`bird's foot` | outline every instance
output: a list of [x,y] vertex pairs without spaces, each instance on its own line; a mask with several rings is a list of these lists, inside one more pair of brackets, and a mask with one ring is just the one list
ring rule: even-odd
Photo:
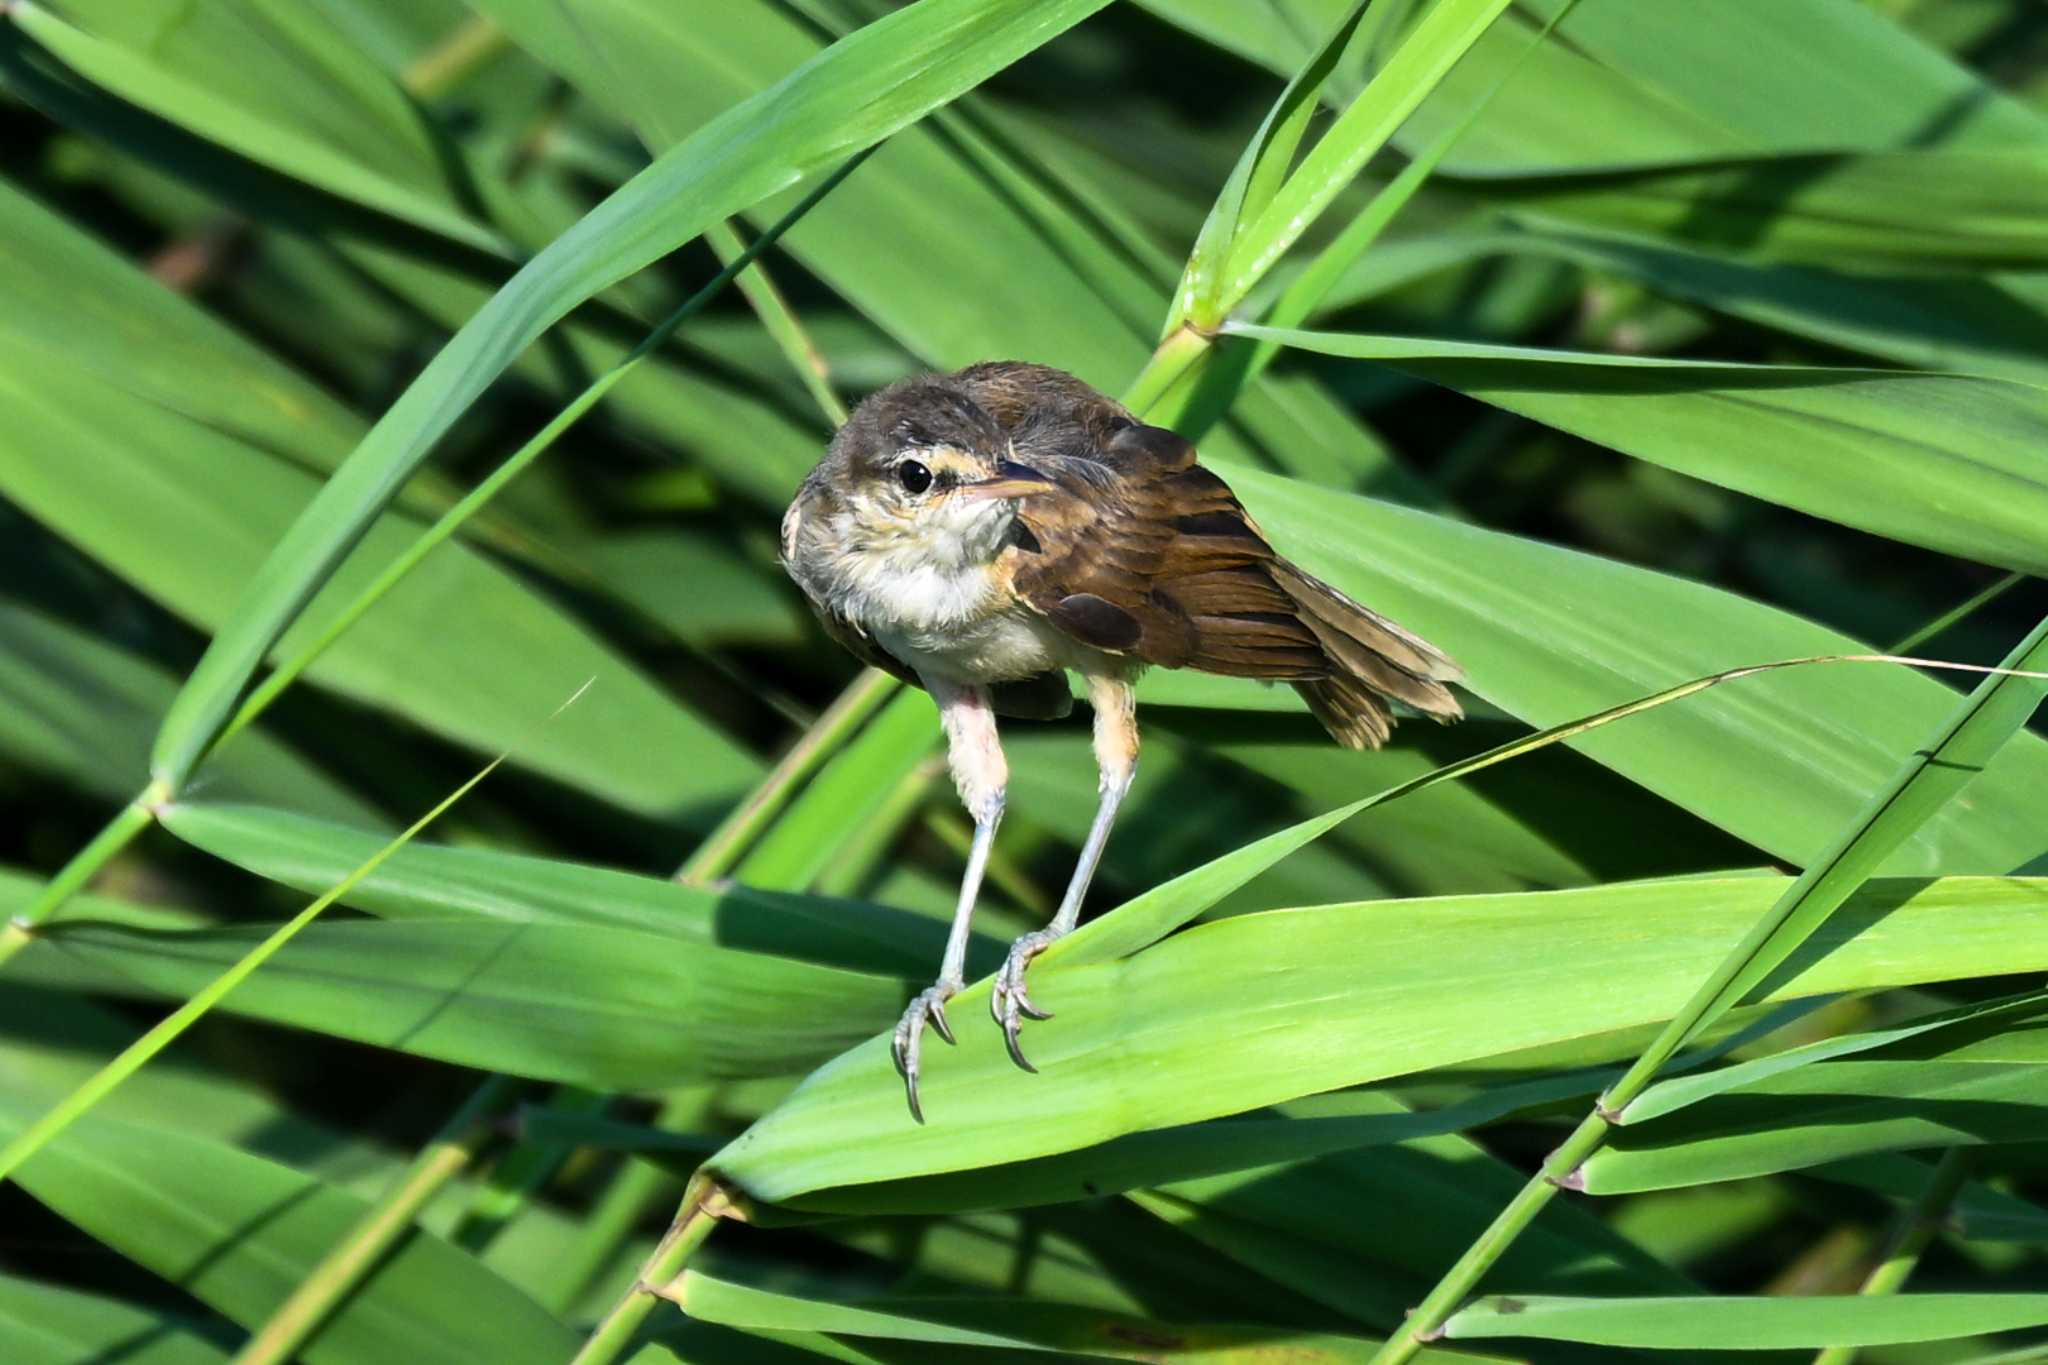
[[1014,942],[1003,966],[996,975],[991,996],[991,1012],[1003,1031],[1008,1052],[1015,1064],[1029,1073],[1037,1070],[1022,1053],[1018,1036],[1022,1017],[1045,1021],[1053,1017],[1051,1013],[1037,1008],[1030,1000],[1026,986],[1026,971],[1032,960],[1060,937],[1061,933],[1049,928],[1023,935]]
[[896,1066],[906,1083],[908,1103],[912,1118],[921,1125],[924,1121],[918,1091],[922,1034],[927,1023],[950,1045],[956,1043],[944,1011],[945,1002],[959,990],[959,983],[942,982],[919,993],[910,1004],[893,1032],[892,1051]]

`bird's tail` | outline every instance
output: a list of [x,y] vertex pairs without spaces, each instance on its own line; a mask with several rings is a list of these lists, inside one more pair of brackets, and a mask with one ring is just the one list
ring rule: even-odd
[[1327,677],[1297,681],[1292,684],[1330,735],[1346,748],[1378,748],[1388,737],[1393,723],[1388,701],[1397,701],[1444,724],[1462,717],[1461,706],[1445,684],[1463,677],[1458,665],[1443,652],[1392,621],[1365,608],[1331,586],[1282,560],[1268,566],[1274,579],[1298,608],[1299,619],[1311,629],[1332,667]]

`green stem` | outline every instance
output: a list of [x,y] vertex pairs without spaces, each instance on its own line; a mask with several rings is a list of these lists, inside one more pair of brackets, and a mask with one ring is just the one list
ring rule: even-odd
[[283,1365],[358,1285],[383,1256],[407,1232],[426,1203],[471,1163],[495,1133],[493,1121],[519,1092],[520,1081],[496,1075],[484,1083],[418,1155],[399,1182],[379,1200],[292,1291],[234,1358],[233,1365]]
[[543,453],[617,385],[663,345],[685,321],[698,312],[842,180],[866,156],[864,151],[845,162],[656,327],[624,358],[585,388],[532,438],[447,511],[294,656],[271,673],[250,695],[201,755],[210,754],[251,723],[323,653],[393,587]]
[[[1931,771],[1966,760],[1978,765],[2022,724],[2035,699],[2019,698],[2026,706],[2000,705],[2001,687],[2013,677],[2038,678],[2038,671],[2022,668],[2048,653],[2048,619],[2027,635],[1969,698],[1962,699],[1927,745],[1911,754],[1823,855],[1813,861],[1733,950],[1727,954],[1567,1140],[1409,1316],[1402,1331],[1371,1358],[1369,1365],[1400,1365],[1441,1331],[1444,1323],[1559,1188],[1578,1187],[1580,1166],[1602,1146],[1607,1132],[1672,1057],[1818,926],[1911,830],[1913,821],[1894,817],[1903,799]],[[1951,798],[1959,788],[1952,785],[1936,799]]]
[[[1053,916],[1055,905],[1019,864],[1014,854],[1006,854],[1000,849],[992,849],[987,856],[986,873],[988,885],[1000,891],[1037,919],[1046,920]],[[964,862],[970,852],[973,834],[971,821],[943,809],[928,816],[923,827],[944,844],[949,851]],[[850,890],[835,893],[822,878],[816,889],[826,894],[851,894]]]
[[[1429,179],[1446,156],[1477,122],[1482,114],[1576,6],[1577,0],[1567,0],[1487,91],[1468,108],[1461,119],[1405,165],[1283,291],[1265,318],[1268,326],[1290,328],[1305,322],[1346,270],[1368,250]],[[1246,387],[1262,374],[1281,349],[1278,342],[1258,341],[1240,384]]]
[[1123,401],[1136,415],[1158,423],[1170,422],[1170,417],[1155,411],[1168,394],[1189,379],[1214,349],[1215,335],[1185,323],[1163,339],[1124,394]]
[[[628,1240],[641,1217],[653,1207],[655,1200],[678,1183],[678,1177],[647,1161],[629,1161],[607,1188],[579,1230],[575,1243],[561,1260],[554,1278],[542,1296],[543,1305],[559,1315],[568,1315]],[[665,1115],[655,1120],[656,1126],[666,1128],[671,1126]]]
[[642,1268],[637,1280],[598,1324],[570,1365],[607,1365],[617,1359],[658,1301],[664,1297],[719,1218],[730,1215],[734,1208],[725,1190],[708,1174],[700,1170],[689,1183],[674,1222]]
[[33,940],[38,929],[154,821],[154,809],[169,797],[168,785],[153,781],[129,804],[121,809],[86,846],[70,859],[27,906],[0,927],[0,964],[4,964]]
[[783,756],[748,797],[712,832],[675,874],[675,880],[695,884],[711,881],[728,873],[755,839],[787,805],[801,785],[893,695],[901,684],[895,677],[872,668],[865,668]]
[[[523,1136],[495,1162],[447,1238],[450,1242],[480,1256],[559,1170],[573,1150],[559,1143],[535,1142]],[[612,1097],[572,1086],[563,1086],[547,1101],[546,1109],[564,1114],[601,1115]]]
[[[755,263],[742,271],[736,280],[739,289],[823,415],[835,428],[846,421],[848,413],[828,382],[828,366],[788,302],[764,268]],[[746,254],[740,233],[728,222],[715,225],[704,234],[708,244],[723,263],[729,266]]]
[[457,25],[435,46],[423,54],[399,73],[399,82],[409,93],[422,100],[431,101],[446,93],[490,59],[510,47],[510,38],[495,21],[480,15],[474,15]]
[[[888,854],[902,828],[917,811],[936,776],[944,769],[943,761],[930,756],[911,769],[891,788],[874,795],[861,825],[846,836],[833,853],[830,864],[805,886],[795,887],[833,896],[854,896]],[[945,815],[935,812],[924,822],[951,846]]]
[[1903,653],[1915,648],[1940,635],[2025,580],[2029,576],[2017,570],[2006,575],[1964,602],[1930,621],[1890,647],[1888,652]]
[[[1883,1257],[1858,1291],[1865,1296],[1891,1295],[1901,1290],[1938,1230],[1949,1208],[1967,1181],[1974,1153],[1970,1149],[1958,1147],[1946,1152],[1931,1174],[1925,1187],[1910,1205],[1901,1210],[1888,1238]],[[1839,1346],[1824,1348],[1815,1356],[1813,1365],[1852,1365],[1858,1354],[1857,1347]]]
[[1547,1159],[1536,1174],[1476,1239],[1409,1316],[1402,1332],[1388,1339],[1370,1360],[1370,1365],[1397,1365],[1410,1359],[1440,1334],[1443,1322],[1459,1308],[1479,1280],[1540,1213],[1561,1188],[1568,1187],[1578,1166],[1602,1144],[1611,1124],[1598,1112],[1589,1115]]
[[[495,771],[510,756],[508,751],[497,756],[369,858],[170,1013],[0,1149],[0,1182],[4,1179],[174,1041],[323,913]],[[548,718],[574,703],[591,684],[586,683]]]

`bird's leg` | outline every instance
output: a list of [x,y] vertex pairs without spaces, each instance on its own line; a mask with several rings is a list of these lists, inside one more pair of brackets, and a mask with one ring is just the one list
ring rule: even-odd
[[959,795],[976,825],[939,979],[914,999],[893,1033],[893,1056],[906,1082],[910,1111],[918,1123],[923,1122],[918,1090],[922,1033],[927,1021],[950,1045],[954,1040],[944,1012],[944,1003],[961,989],[972,914],[1004,805],[1008,772],[987,690],[926,677],[926,686],[940,706],[942,725],[948,740],[949,763]]
[[1090,674],[1087,680],[1093,715],[1094,748],[1100,774],[1098,808],[1062,902],[1049,926],[1016,939],[995,980],[990,1010],[1002,1028],[1011,1059],[1027,1072],[1036,1070],[1022,1053],[1017,1036],[1023,1016],[1044,1020],[1052,1016],[1032,1004],[1026,989],[1025,972],[1035,956],[1076,926],[1085,897],[1119,809],[1135,775],[1138,747],[1134,692],[1131,681],[1116,675]]

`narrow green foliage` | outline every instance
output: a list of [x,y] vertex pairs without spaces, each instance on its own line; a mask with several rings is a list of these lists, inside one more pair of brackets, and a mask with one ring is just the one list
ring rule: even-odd
[[1230,175],[1212,207],[1191,252],[1167,324],[1168,334],[1190,317],[1203,321],[1220,315],[1219,296],[1231,248],[1249,220],[1256,220],[1270,203],[1288,173],[1309,120],[1317,110],[1324,85],[1355,34],[1368,6],[1367,0],[1353,0],[1308,61],[1293,76]]
[[[988,1359],[1614,1362],[1738,1351],[2007,1365],[2041,1356],[2048,1001],[2048,739],[2027,723],[2048,670],[2042,611],[2028,577],[2048,574],[2048,201],[2037,17],[2022,0],[1136,0],[358,0],[0,1],[0,811],[14,865],[0,868],[0,1357],[10,1365],[564,1365],[927,1365]],[[1155,667],[1139,683],[1144,759],[1095,882],[1101,913],[1033,961],[1025,1075],[969,986],[924,1052],[925,1127],[909,1121],[887,1034],[944,952],[969,830],[946,784],[930,697],[844,657],[779,564],[779,517],[854,400],[908,375],[1005,357],[1053,364],[1194,442],[1279,555],[1458,660],[1463,725],[1401,724],[1379,751],[1333,748],[1290,686]],[[966,945],[970,978],[1055,904],[1096,799],[1088,726],[1003,722],[1008,814]],[[595,685],[426,838],[390,834],[588,679]],[[1153,587],[1238,634],[1288,631],[1230,577]],[[1098,552],[1143,578],[1153,555],[1113,517]],[[1236,553],[1191,522],[1180,551]]]
[[[1933,1170],[1920,1194],[1901,1210],[1886,1242],[1883,1259],[1865,1280],[1860,1292],[1866,1296],[1884,1296],[1900,1291],[1948,1215],[1949,1208],[1967,1182],[1971,1162],[1969,1152],[1959,1149],[1947,1152]],[[1825,1347],[1814,1359],[1813,1365],[1852,1365],[1858,1353],[1856,1346]]]
[[264,678],[225,725],[214,745],[224,744],[252,723],[334,643],[406,577],[428,554],[455,534],[643,362],[660,350],[682,325],[701,310],[842,181],[867,156],[865,150],[853,156],[814,187],[794,209],[743,250],[735,250],[722,271],[665,318],[621,360],[590,383],[527,442],[449,508],[400,555],[389,562],[347,606],[327,619],[322,630]]
[[1508,5],[1508,0],[1436,0],[1376,73],[1374,79],[1307,154],[1255,219],[1234,237],[1212,305],[1193,317],[1205,328],[1219,325],[1226,311],[1247,296],[1378,151]]
[[135,53],[72,26],[31,0],[11,0],[4,17],[83,77],[255,160],[370,208],[393,215],[480,251],[503,257],[516,254],[504,237],[417,191],[290,128],[254,122],[228,98],[152,63]]
[[283,1365],[310,1338],[344,1297],[355,1290],[372,1267],[406,1233],[425,1204],[468,1166],[490,1136],[490,1124],[518,1093],[516,1084],[501,1076],[485,1082],[449,1122],[442,1133],[420,1153],[404,1177],[316,1267],[234,1357],[234,1365]]
[[[63,1101],[0,1148],[0,1180],[4,1180],[108,1094],[157,1055],[264,965],[354,886],[474,789],[509,756],[502,753],[464,782],[337,884],[279,927],[199,989]],[[564,709],[581,697],[581,690],[563,703]]]
[[[212,742],[265,654],[462,411],[545,330],[581,302],[767,194],[844,159],[952,97],[1099,7],[1103,0],[929,0],[867,28],[669,151],[521,269],[407,388],[271,553],[166,717],[151,761],[154,774],[179,789]],[[927,56],[940,50],[949,60],[932,65]]]
[[1228,332],[1271,344],[1384,363],[1582,437],[1686,474],[1899,540],[2031,573],[2047,565],[2048,484],[2023,454],[2048,433],[2048,393],[2030,383],[1882,370],[1742,365],[1372,336],[1351,336],[1231,323]]
[[[1743,998],[1797,973],[1779,971],[1909,834],[1956,795],[2029,718],[2042,696],[2038,678],[2001,672],[1985,679],[1922,749],[1909,756],[1822,858],[1808,868],[1694,991],[1635,1062],[1518,1196],[1410,1315],[1403,1333],[1378,1354],[1373,1365],[1393,1365],[1412,1356],[1417,1344],[1432,1335],[1560,1186],[1584,1183],[1583,1166],[1601,1147],[1613,1122],[1683,1046]],[[2036,671],[2048,660],[2048,619],[2044,619],[2008,656],[2003,668]]]
[[160,784],[154,784],[123,809],[86,845],[71,858],[34,900],[0,926],[0,965],[29,945],[37,931],[153,821],[157,802],[164,797]]
[[1539,1296],[1497,1296],[1481,1300],[1452,1317],[1443,1335],[1454,1340],[1501,1337],[1521,1337],[1655,1349],[1765,1350],[1825,1346],[1863,1346],[1922,1341],[2048,1325],[2048,1295],[2016,1294],[1923,1294],[1877,1299],[1855,1296],[1826,1296],[1726,1299],[1570,1299]]

